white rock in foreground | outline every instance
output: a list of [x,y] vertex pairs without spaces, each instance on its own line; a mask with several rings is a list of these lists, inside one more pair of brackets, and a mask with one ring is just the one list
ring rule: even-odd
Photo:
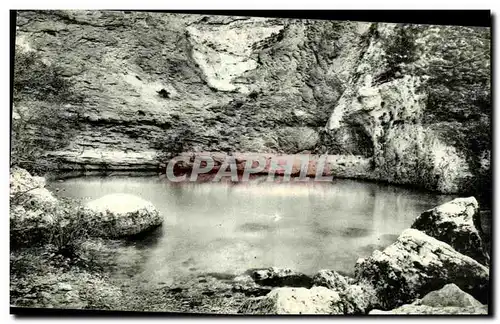
[[86,204],[85,209],[95,220],[97,224],[100,228],[103,236],[112,237],[119,237],[135,235],[158,226],[163,222],[158,211],[152,203],[136,196],[128,194],[115,193],[117,194],[111,194],[90,202]]
[[265,296],[261,297],[248,299],[239,309],[239,313],[250,314],[343,314],[343,307],[338,293],[324,287],[314,287],[310,289],[302,288],[287,288],[277,288],[273,290]]
[[454,284],[448,284],[436,291],[431,292],[421,299],[417,300],[411,304],[404,305],[395,309],[389,311],[373,310],[368,314],[372,315],[417,314],[427,314],[431,315],[438,314],[478,314],[476,315],[487,314],[488,309],[487,306],[482,304],[473,297],[460,289],[459,287]]

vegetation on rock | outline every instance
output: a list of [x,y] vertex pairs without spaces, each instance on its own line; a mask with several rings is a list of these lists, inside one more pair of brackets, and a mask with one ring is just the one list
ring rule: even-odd
[[73,83],[62,75],[56,63],[46,64],[42,55],[30,49],[26,49],[21,46],[16,46],[14,64],[13,100],[14,104],[11,134],[11,159],[10,164],[23,167],[33,172],[44,170],[46,162],[43,155],[46,151],[62,148],[71,142],[71,136],[74,126],[74,119],[68,108],[73,103],[79,103],[82,99],[73,88]]

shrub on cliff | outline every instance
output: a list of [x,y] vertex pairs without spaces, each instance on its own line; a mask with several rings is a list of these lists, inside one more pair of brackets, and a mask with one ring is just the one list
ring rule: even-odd
[[422,67],[422,72],[429,76],[425,89],[428,94],[428,120],[436,119],[450,121],[477,120],[482,114],[491,115],[490,82],[491,77],[490,62],[490,51],[491,36],[488,28],[446,26],[429,32],[425,39],[426,49],[424,55],[426,62]]
[[[491,38],[490,29],[482,27],[444,26],[434,27],[414,25],[403,25],[396,28],[394,36],[384,42],[384,59],[386,66],[384,74],[376,77],[379,83],[384,78],[386,82],[398,76],[411,75],[419,76],[426,81],[422,83],[420,90],[427,95],[426,113],[424,117],[424,123],[449,122],[465,122],[469,123],[477,121],[485,122],[488,129],[491,112],[491,84],[490,48]],[[477,137],[482,137],[481,143],[489,137],[480,132]]]
[[424,122],[429,123],[441,122],[438,127],[443,141],[454,146],[466,155],[471,171],[475,173],[474,181],[470,184],[471,192],[478,192],[488,197],[491,190],[491,171],[481,169],[483,152],[491,151],[491,138],[492,134],[491,123],[492,106],[491,97],[491,35],[490,28],[447,26],[433,30],[427,34],[425,43],[427,44],[426,54],[421,58],[427,63],[422,65],[422,70],[429,78],[423,89],[428,95],[427,106]]
[[491,149],[491,52],[491,36],[489,28],[479,27],[402,25],[395,28],[394,35],[384,40],[384,55],[385,73],[374,77],[376,82],[383,83],[407,75],[417,76],[423,81],[418,91],[425,95],[426,103],[420,122],[434,132],[444,144],[456,147],[458,154],[466,157],[469,168],[474,174],[470,182],[462,186],[470,188],[470,193],[489,193],[491,189],[491,171],[484,167],[484,157]]
[[13,100],[14,104],[12,118],[11,145],[11,165],[19,165],[33,172],[43,169],[43,165],[39,164],[38,158],[46,151],[62,147],[68,144],[73,130],[73,117],[66,110],[65,104],[72,103],[78,103],[83,99],[74,90],[72,82],[62,76],[56,63],[46,64],[38,53],[34,51],[28,51],[19,46],[16,46],[13,83]]
[[404,24],[395,28],[395,33],[389,41],[383,43],[384,47],[384,53],[383,58],[385,62],[386,66],[383,73],[375,77],[375,83],[382,83],[390,81],[396,78],[403,77],[405,73],[408,73],[408,66],[418,60],[419,54],[419,48],[416,39],[420,36],[421,28],[414,25]]
[[18,102],[29,97],[39,100],[53,102],[65,103],[69,101],[78,99],[76,93],[72,90],[73,84],[66,78],[62,77],[59,68],[56,64],[48,64],[43,61],[41,55],[32,50],[26,50],[20,46],[16,46],[14,62],[13,95],[14,102]]

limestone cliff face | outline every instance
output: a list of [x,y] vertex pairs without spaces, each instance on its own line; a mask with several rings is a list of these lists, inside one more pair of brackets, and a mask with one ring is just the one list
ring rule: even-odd
[[[427,95],[422,86],[429,77],[404,74],[391,78],[386,77],[391,62],[387,59],[387,43],[393,42],[400,27],[393,24],[372,25],[372,36],[365,52],[359,59],[356,70],[345,91],[333,109],[326,127],[328,141],[336,145],[328,147],[332,153],[352,153],[373,156],[373,169],[371,174],[373,178],[393,183],[410,184],[445,193],[464,192],[476,176],[468,163],[470,156],[444,141],[439,120],[425,121],[423,116],[435,107],[427,105]],[[422,55],[427,54],[426,33],[422,33],[415,42],[423,44]],[[488,155],[490,151],[484,151],[482,155]],[[423,63],[419,60],[414,65]]]
[[[68,105],[67,110],[78,115],[78,129],[69,146],[48,155],[58,157],[62,166],[71,164],[75,167],[101,168],[105,165],[110,168],[150,168],[157,164],[155,157],[172,133],[187,127],[183,140],[188,150],[207,150],[297,153],[292,150],[314,150],[317,140],[317,131],[324,127],[331,108],[339,98],[354,63],[359,36],[365,33],[369,24],[263,18],[210,16],[136,12],[86,11],[30,11],[18,13],[16,43],[26,50],[40,52],[47,63],[56,63],[64,76],[74,81],[76,90],[85,98],[78,104]],[[297,132],[303,132],[314,140],[305,147],[299,144],[286,147],[288,137],[296,137]],[[19,106],[35,104],[27,101]]]
[[[413,184],[444,192],[458,192],[472,175],[462,153],[442,141],[430,125],[421,124],[426,95],[419,90],[423,79],[410,73],[396,78],[383,78],[390,64],[386,46],[398,31],[398,25],[368,23],[134,12],[92,11],[24,11],[17,14],[16,44],[24,50],[38,52],[47,64],[57,64],[61,74],[72,81],[82,101],[65,105],[66,112],[77,120],[69,145],[48,153],[46,159],[57,162],[56,169],[156,169],[167,153],[181,151],[205,151],[279,153],[293,154],[304,152],[359,155],[372,160],[372,168],[367,177],[398,183]],[[28,98],[16,104],[15,110],[41,104]]]

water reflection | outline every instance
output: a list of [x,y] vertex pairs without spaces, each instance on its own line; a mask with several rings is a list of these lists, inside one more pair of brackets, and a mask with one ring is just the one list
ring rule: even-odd
[[85,177],[51,183],[62,195],[80,198],[86,201],[111,193],[125,193],[134,194],[152,202],[160,211],[164,218],[163,225],[142,238],[126,241],[119,249],[118,261],[126,270],[119,270],[142,280],[169,283],[182,276],[204,273],[238,274],[248,269],[268,266],[289,267],[311,275],[320,269],[333,269],[346,273],[351,273],[356,260],[392,243],[403,230],[411,225],[413,219],[425,210],[453,198],[409,190],[404,188],[347,180],[337,180],[332,183],[305,182],[271,183],[261,179],[248,183],[172,183],[157,177]]

